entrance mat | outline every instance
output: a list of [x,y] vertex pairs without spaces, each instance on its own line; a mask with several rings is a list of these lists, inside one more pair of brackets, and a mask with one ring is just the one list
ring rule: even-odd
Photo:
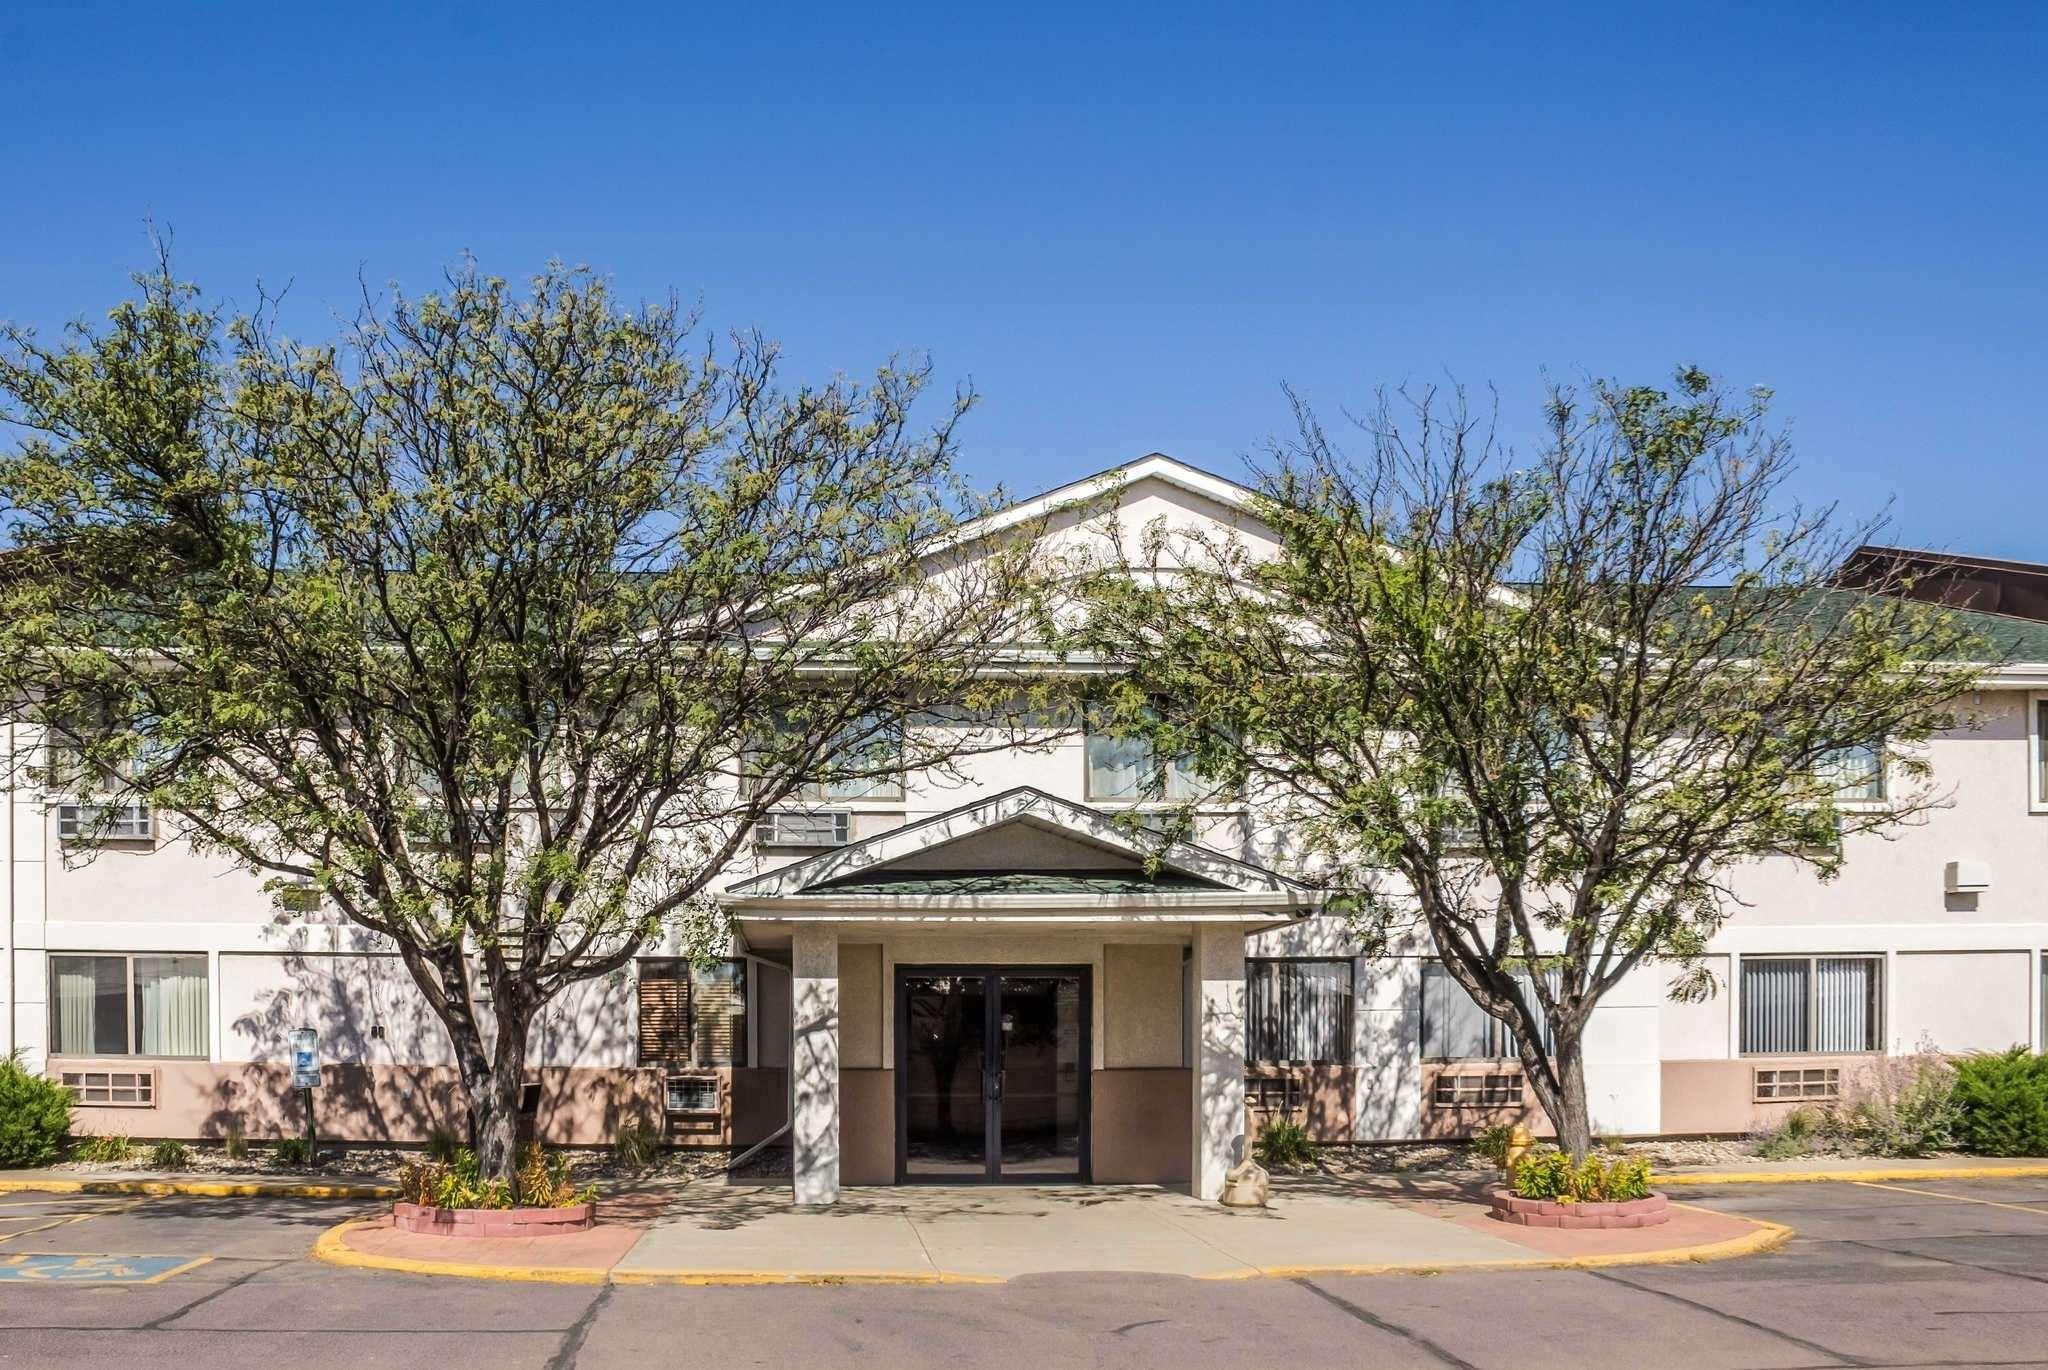
[[0,1282],[69,1282],[138,1285],[159,1283],[207,1263],[212,1257],[97,1255],[49,1255],[0,1256]]

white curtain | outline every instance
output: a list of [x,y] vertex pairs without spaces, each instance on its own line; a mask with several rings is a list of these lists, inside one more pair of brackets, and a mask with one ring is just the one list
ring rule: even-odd
[[206,1057],[208,1049],[206,958],[193,956],[135,957],[135,979],[138,1017],[137,1053],[146,1056]]
[[1247,1012],[1250,1035],[1248,1056],[1254,1061],[1272,1063],[1342,1064],[1348,1062],[1352,1005],[1352,964],[1346,960],[1289,961],[1256,959],[1247,964]]
[[1116,738],[1091,731],[1086,738],[1088,773],[1088,795],[1094,799],[1136,799],[1145,797],[1146,788],[1151,783],[1152,754],[1149,742],[1141,737]]
[[[63,958],[57,962],[54,1053],[62,1055],[89,1056],[99,1054],[94,1035],[98,979],[94,972],[94,958]],[[125,1052],[125,1043],[112,1048],[118,1052]]]

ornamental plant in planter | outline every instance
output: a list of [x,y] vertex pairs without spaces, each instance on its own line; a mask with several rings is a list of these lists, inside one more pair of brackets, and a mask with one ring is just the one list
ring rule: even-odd
[[1670,1219],[1666,1196],[1651,1189],[1650,1165],[1646,1158],[1618,1158],[1610,1162],[1593,1155],[1575,1165],[1567,1154],[1547,1150],[1522,1157],[1513,1169],[1512,1188],[1493,1191],[1491,1217],[1520,1225],[1574,1229],[1635,1228],[1662,1224]]
[[593,1223],[597,1186],[576,1187],[569,1178],[570,1162],[566,1156],[549,1154],[535,1144],[523,1148],[513,1184],[484,1179],[473,1151],[458,1149],[449,1161],[426,1160],[401,1167],[399,1179],[401,1199],[394,1207],[394,1224],[402,1230],[438,1235],[482,1236],[534,1236],[588,1229]]

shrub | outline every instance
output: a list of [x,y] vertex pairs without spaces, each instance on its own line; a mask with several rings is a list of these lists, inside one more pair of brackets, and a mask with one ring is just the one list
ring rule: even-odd
[[91,1164],[115,1164],[129,1160],[134,1153],[134,1145],[130,1137],[124,1134],[99,1134],[88,1138],[78,1146],[76,1155],[79,1159]]
[[62,1084],[29,1072],[14,1054],[0,1061],[0,1169],[46,1165],[58,1157],[69,1133],[72,1095]]
[[190,1162],[190,1152],[182,1142],[174,1139],[162,1139],[153,1144],[148,1153],[149,1164],[154,1168],[172,1170],[187,1168]]
[[1519,1197],[1574,1202],[1620,1202],[1648,1197],[1651,1186],[1651,1171],[1647,1157],[1624,1157],[1608,1160],[1593,1154],[1577,1165],[1562,1151],[1546,1150],[1526,1155],[1516,1163],[1513,1190]]
[[1955,1093],[1959,1112],[1958,1133],[1967,1149],[1986,1155],[2035,1156],[2048,1155],[2048,1057],[2017,1046],[2003,1053],[1976,1055],[1961,1060],[1956,1069]]
[[436,1127],[429,1131],[425,1146],[426,1154],[430,1160],[446,1164],[452,1163],[455,1158],[463,1149],[461,1142],[453,1132],[444,1128]]
[[1512,1141],[1514,1127],[1510,1124],[1497,1124],[1481,1129],[1472,1136],[1471,1145],[1475,1152],[1497,1167],[1504,1166],[1507,1151]]
[[1877,1062],[1862,1072],[1831,1116],[1837,1134],[1858,1151],[1884,1156],[1919,1156],[1954,1146],[1960,1115],[1956,1068],[1926,1042],[1915,1055]]
[[641,1118],[629,1118],[620,1124],[615,1134],[613,1148],[613,1159],[622,1170],[639,1171],[651,1164],[660,1148],[660,1133],[654,1125]]
[[539,1207],[570,1207],[596,1199],[597,1186],[576,1187],[569,1182],[570,1162],[566,1156],[549,1154],[535,1145],[522,1150],[515,1186],[483,1178],[475,1154],[462,1148],[447,1162],[431,1159],[402,1166],[399,1175],[400,1198],[405,1202],[443,1209],[508,1209],[516,1206]]
[[1754,1132],[1751,1137],[1752,1150],[1760,1159],[1781,1160],[1807,1155],[1822,1148],[1829,1131],[1827,1119],[1818,1109],[1802,1105],[1785,1114],[1777,1123]]
[[236,1122],[228,1125],[223,1137],[223,1149],[227,1158],[233,1161],[245,1161],[248,1156],[248,1143],[240,1124]]
[[273,1152],[278,1164],[291,1167],[305,1167],[312,1164],[315,1152],[315,1145],[303,1136],[281,1137]]
[[1267,1123],[1259,1132],[1254,1148],[1254,1155],[1259,1164],[1268,1169],[1289,1169],[1310,1164],[1314,1158],[1314,1145],[1303,1125],[1294,1121],[1282,1119]]

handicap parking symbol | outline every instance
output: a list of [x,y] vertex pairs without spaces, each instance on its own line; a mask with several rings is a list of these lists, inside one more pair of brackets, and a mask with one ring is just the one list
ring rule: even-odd
[[155,1284],[207,1262],[207,1257],[91,1255],[18,1255],[0,1258],[0,1282],[79,1282],[125,1284]]

